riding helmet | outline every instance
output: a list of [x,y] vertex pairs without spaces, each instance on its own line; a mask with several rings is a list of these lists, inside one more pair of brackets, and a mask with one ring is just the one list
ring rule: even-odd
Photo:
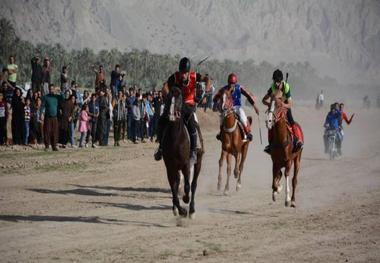
[[273,80],[276,82],[281,82],[283,79],[283,74],[281,70],[277,69],[276,69],[273,74]]
[[228,84],[236,84],[237,82],[237,75],[235,73],[231,73],[230,75],[229,73],[228,80]]
[[182,72],[189,72],[191,67],[190,60],[186,57],[184,57],[180,60],[179,65],[179,71]]

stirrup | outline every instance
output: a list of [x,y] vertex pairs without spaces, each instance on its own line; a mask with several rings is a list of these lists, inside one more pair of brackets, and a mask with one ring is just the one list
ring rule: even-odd
[[270,145],[267,145],[264,150],[264,152],[268,153],[266,154],[271,154],[271,149]]

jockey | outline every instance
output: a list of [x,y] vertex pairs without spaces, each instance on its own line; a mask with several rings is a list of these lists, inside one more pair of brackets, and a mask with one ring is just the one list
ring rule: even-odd
[[[290,87],[288,83],[283,80],[283,72],[278,69],[273,72],[273,82],[266,95],[262,98],[262,103],[270,108],[271,95],[275,93],[278,89],[282,92],[283,96],[283,101],[280,102],[283,107],[287,108],[287,119],[292,128],[293,132],[295,136],[296,144],[294,151],[297,151],[303,147],[303,137],[302,132],[298,124],[294,121],[291,110],[292,104],[292,100],[291,96]],[[264,151],[270,154],[271,146],[271,136],[268,135],[269,145],[265,147]]]
[[[337,108],[335,103],[330,106],[330,112],[327,114],[324,125],[325,129],[324,136],[325,153],[327,153],[328,149],[328,141],[327,134],[328,130],[334,130],[338,132],[339,133],[340,124],[341,118],[341,113]],[[337,137],[340,138],[340,136]]]
[[169,77],[163,88],[163,94],[167,95],[164,111],[158,122],[157,131],[157,139],[159,143],[159,147],[154,156],[157,161],[162,158],[162,150],[161,146],[162,132],[168,120],[168,112],[170,107],[171,95],[171,91],[173,87],[179,87],[182,93],[182,97],[183,101],[182,106],[182,117],[183,117],[190,136],[191,159],[191,163],[195,163],[197,158],[196,148],[197,144],[197,133],[196,129],[197,123],[195,114],[196,106],[196,102],[201,98],[196,90],[196,82],[206,82],[206,91],[210,90],[211,82],[207,76],[204,76],[191,70],[191,66],[190,61],[187,57],[183,57],[179,63],[179,70]]
[[[247,117],[242,107],[241,99],[241,95],[244,95],[253,107],[257,115],[259,115],[259,110],[255,103],[255,98],[247,89],[247,88],[237,82],[237,76],[235,73],[231,73],[228,77],[228,84],[220,89],[213,99],[214,104],[219,104],[221,105],[227,103],[223,99],[223,95],[228,91],[231,97],[231,106],[234,112],[238,115],[239,119],[243,125],[244,133],[245,134],[244,139],[251,141],[252,139],[252,135],[250,132],[250,125],[248,121]],[[222,126],[223,119],[221,117],[221,122],[220,126],[221,128],[219,134],[215,137],[219,140],[221,140],[221,136]]]

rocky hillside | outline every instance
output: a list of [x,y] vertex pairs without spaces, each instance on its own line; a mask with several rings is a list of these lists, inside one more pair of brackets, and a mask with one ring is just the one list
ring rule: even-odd
[[259,62],[266,60],[276,64],[282,61],[308,61],[322,73],[338,77],[356,77],[346,72],[356,72],[363,76],[375,79],[380,71],[380,0],[326,0],[322,1],[306,0],[302,1],[294,0],[178,0],[83,0],[79,1],[69,0],[2,0],[0,16],[5,17],[13,22],[17,32],[21,37],[35,43],[40,42],[59,43],[68,48],[77,48],[90,47],[96,50],[117,48],[123,51],[134,48],[147,49],[153,52],[186,55],[199,58],[210,54],[213,58],[252,59]]

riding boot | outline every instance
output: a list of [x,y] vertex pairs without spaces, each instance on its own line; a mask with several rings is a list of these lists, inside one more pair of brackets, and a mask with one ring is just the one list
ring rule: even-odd
[[292,126],[292,129],[295,136],[296,144],[294,151],[295,152],[299,150],[303,147],[303,137],[302,132],[298,124],[296,123],[295,122]]
[[253,136],[252,135],[250,132],[250,128],[247,124],[246,126],[245,124],[244,129],[245,136],[248,141],[252,141]]
[[268,142],[269,144],[265,147],[264,152],[268,153],[266,154],[271,154],[271,144],[273,133],[271,129],[269,129],[268,132]]
[[194,133],[190,135],[190,143],[191,157],[190,161],[191,165],[194,165],[197,161],[197,153],[196,149],[197,143],[197,133]]

